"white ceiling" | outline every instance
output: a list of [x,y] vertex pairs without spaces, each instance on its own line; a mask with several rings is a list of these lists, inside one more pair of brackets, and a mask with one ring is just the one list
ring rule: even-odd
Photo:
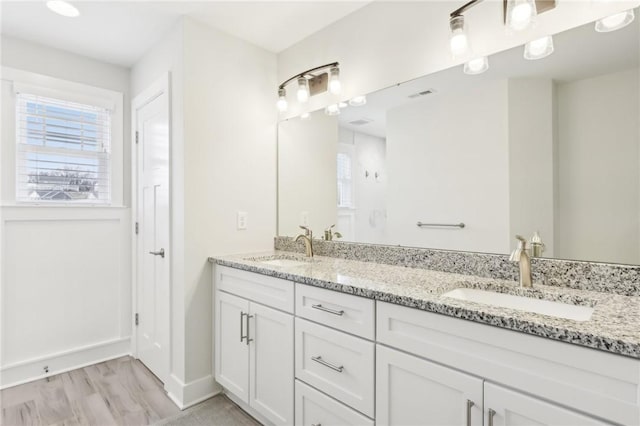
[[268,50],[277,53],[360,8],[369,1],[177,1],[122,1],[118,2],[88,1],[71,1],[82,12],[79,18],[68,18],[57,15],[47,9],[44,1],[4,1],[0,3],[1,11],[0,32],[4,34],[53,47],[114,64],[130,67],[174,25],[181,16],[185,15]]

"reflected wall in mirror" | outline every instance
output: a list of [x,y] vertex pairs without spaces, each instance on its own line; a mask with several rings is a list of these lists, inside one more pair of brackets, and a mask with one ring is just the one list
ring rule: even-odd
[[[593,23],[554,35],[555,54],[536,62],[524,59],[522,46],[489,57],[490,70],[480,75],[465,75],[459,66],[369,94],[365,106],[344,108],[339,116],[327,117],[322,110],[312,113],[309,119],[293,119],[279,123],[279,178],[278,235],[295,235],[305,220],[317,232],[335,223],[346,241],[508,254],[514,246],[516,233],[529,238],[537,231],[545,244],[544,257],[636,264],[640,263],[640,85],[639,80],[640,26],[637,21],[625,28],[611,33],[596,33]],[[465,223],[465,227],[417,226],[418,222],[438,224]]]

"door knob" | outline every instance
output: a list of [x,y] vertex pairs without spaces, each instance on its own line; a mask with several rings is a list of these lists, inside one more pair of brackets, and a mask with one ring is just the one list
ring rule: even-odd
[[164,248],[162,248],[158,251],[150,251],[149,253],[156,256],[161,256],[163,258],[165,257],[165,253]]

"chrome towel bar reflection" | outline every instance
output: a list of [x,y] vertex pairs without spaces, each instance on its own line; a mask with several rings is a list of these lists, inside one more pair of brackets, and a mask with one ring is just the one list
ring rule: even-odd
[[449,224],[429,223],[425,223],[418,221],[417,224],[418,227],[450,227],[465,228],[466,225],[463,223],[453,224]]

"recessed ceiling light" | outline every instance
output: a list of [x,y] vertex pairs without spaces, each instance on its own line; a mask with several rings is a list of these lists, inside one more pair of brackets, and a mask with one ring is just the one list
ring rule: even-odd
[[61,0],[49,0],[46,4],[49,9],[58,14],[67,17],[76,17],[80,15],[79,11],[76,7],[69,3],[65,1]]

